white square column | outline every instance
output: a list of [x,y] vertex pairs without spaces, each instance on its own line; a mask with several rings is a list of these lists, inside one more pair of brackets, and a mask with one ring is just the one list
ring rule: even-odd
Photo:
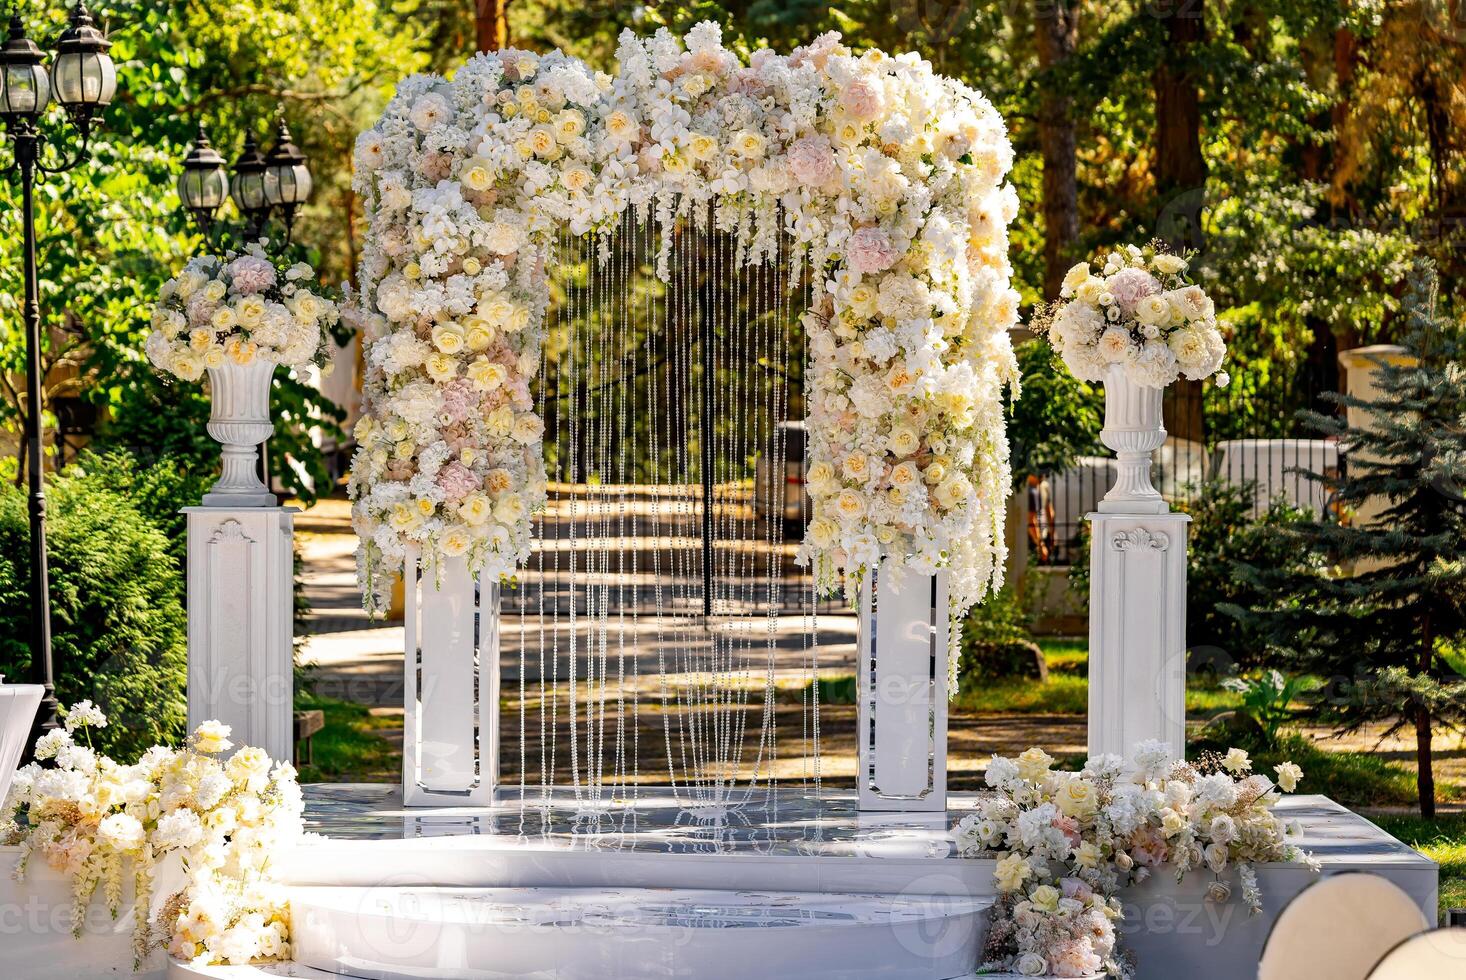
[[1088,671],[1088,754],[1110,753],[1129,759],[1137,742],[1148,739],[1167,741],[1178,755],[1185,751],[1185,726],[1187,515],[1171,513],[1136,515],[1091,512],[1090,641]]
[[858,704],[857,749],[858,808],[862,811],[946,811],[946,782],[949,631],[948,572],[929,575],[892,567],[883,562],[858,589]]
[[293,518],[296,507],[200,507],[184,508],[187,519],[188,670],[188,723],[190,730],[208,719],[231,725],[233,744],[260,747],[278,762],[293,759]]
[[440,567],[421,570],[418,554],[410,550],[405,565],[405,614],[403,796],[405,806],[480,806],[492,804],[498,776],[499,733],[499,582],[480,583],[463,557],[442,559]]

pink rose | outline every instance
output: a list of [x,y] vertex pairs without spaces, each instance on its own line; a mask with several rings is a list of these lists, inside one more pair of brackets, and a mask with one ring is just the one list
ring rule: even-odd
[[276,284],[276,272],[269,261],[252,255],[244,255],[232,261],[227,268],[232,284],[234,292],[246,295],[260,293]]
[[456,503],[478,488],[480,482],[472,471],[457,461],[453,461],[444,466],[438,473],[436,481],[450,503]]
[[1066,877],[1059,882],[1063,897],[1075,899],[1082,902],[1088,902],[1094,893],[1090,885],[1082,879],[1075,877]]
[[478,396],[469,383],[463,379],[457,379],[443,386],[442,393],[444,411],[455,423],[467,420],[478,408]]
[[841,96],[840,104],[851,117],[862,122],[869,122],[879,117],[883,109],[883,96],[879,87],[873,80],[865,78],[856,78],[845,89]]
[[1123,313],[1133,315],[1141,299],[1161,292],[1161,285],[1150,273],[1138,268],[1125,268],[1105,280],[1105,287],[1115,298]]
[[1083,841],[1078,820],[1072,817],[1060,815],[1052,819],[1051,825],[1061,832],[1071,847],[1076,847]]
[[1152,867],[1164,862],[1167,855],[1167,846],[1164,834],[1156,828],[1143,827],[1131,837],[1131,853],[1137,863],[1143,866]]
[[449,154],[441,151],[432,151],[424,154],[419,165],[419,171],[426,180],[435,182],[447,179],[451,172],[454,158]]
[[788,153],[788,166],[798,181],[807,185],[818,186],[825,184],[835,173],[835,161],[833,152],[825,138],[821,136],[806,136],[794,142],[790,147]]
[[899,258],[887,235],[880,227],[868,226],[856,230],[851,236],[848,243],[849,264],[851,269],[862,274],[875,274],[890,268]]
[[1064,978],[1082,978],[1098,973],[1102,965],[1102,960],[1094,951],[1091,944],[1087,938],[1080,938],[1058,944],[1051,949],[1048,956],[1049,967],[1053,976]]

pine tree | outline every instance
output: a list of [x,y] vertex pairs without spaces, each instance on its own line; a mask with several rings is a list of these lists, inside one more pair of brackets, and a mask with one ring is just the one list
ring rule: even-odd
[[[1298,560],[1284,568],[1239,567],[1238,572],[1275,596],[1268,607],[1226,610],[1261,631],[1270,649],[1292,668],[1331,679],[1324,691],[1324,709],[1345,732],[1371,720],[1390,720],[1389,734],[1413,726],[1417,744],[1419,801],[1423,817],[1432,818],[1436,806],[1431,747],[1434,729],[1466,723],[1466,682],[1450,677],[1441,656],[1444,646],[1466,642],[1466,324],[1443,315],[1438,308],[1438,282],[1433,268],[1423,262],[1412,275],[1401,340],[1411,357],[1378,363],[1375,399],[1333,394],[1331,400],[1357,417],[1351,426],[1345,417],[1306,413],[1306,422],[1324,436],[1337,438],[1347,461],[1344,474],[1309,473],[1330,489],[1338,506],[1319,519],[1279,528]],[[1356,517],[1366,505],[1378,512],[1364,521]]]

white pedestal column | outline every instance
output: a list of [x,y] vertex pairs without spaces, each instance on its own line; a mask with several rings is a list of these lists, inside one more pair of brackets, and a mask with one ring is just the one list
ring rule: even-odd
[[405,709],[403,795],[406,806],[458,806],[491,804],[498,773],[499,621],[499,583],[481,586],[469,570],[465,558],[448,559],[436,573],[419,574],[417,555],[409,554],[405,572]]
[[1087,516],[1091,524],[1091,562],[1088,730],[1089,754],[1111,753],[1128,758],[1139,740],[1154,739],[1166,740],[1177,753],[1185,752],[1186,554],[1187,515],[1094,513]]
[[925,575],[903,570],[896,572],[883,563],[859,589],[857,773],[860,811],[945,811],[946,782],[949,622],[947,572]]
[[296,507],[187,507],[188,669],[188,722],[190,729],[211,718],[232,726],[232,742],[262,748],[274,759],[288,761],[293,758],[293,518]]

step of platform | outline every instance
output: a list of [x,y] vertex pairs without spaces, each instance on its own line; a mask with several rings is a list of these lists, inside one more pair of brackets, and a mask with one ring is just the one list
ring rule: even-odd
[[692,980],[793,980],[949,980],[971,974],[986,934],[991,899],[886,895],[851,895],[679,889],[587,888],[298,887],[290,889],[295,965],[364,980],[479,980],[532,977],[560,980],[616,980],[620,978],[688,978]]

